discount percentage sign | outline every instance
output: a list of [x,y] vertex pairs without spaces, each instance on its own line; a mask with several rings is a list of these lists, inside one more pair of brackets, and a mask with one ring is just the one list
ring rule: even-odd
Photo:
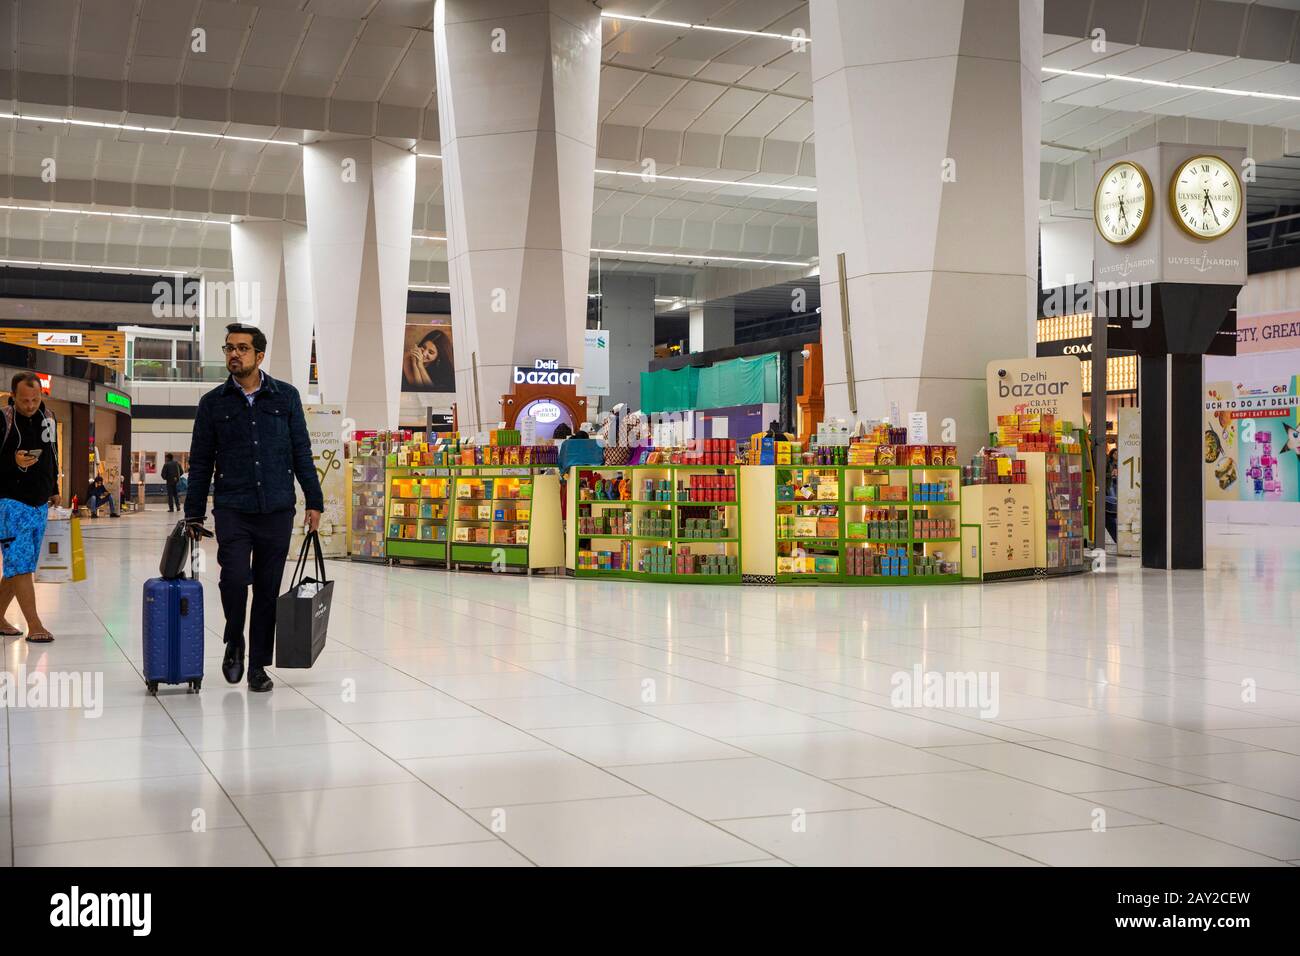
[[341,469],[341,462],[337,459],[336,451],[331,448],[322,452],[318,459],[323,463],[317,468],[319,480],[323,482],[329,471]]

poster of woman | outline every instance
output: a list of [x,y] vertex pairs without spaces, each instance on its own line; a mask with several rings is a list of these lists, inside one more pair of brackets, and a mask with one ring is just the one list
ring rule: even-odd
[[455,379],[451,329],[448,317],[439,317],[435,321],[416,324],[407,323],[403,352],[402,379],[402,392],[455,392]]

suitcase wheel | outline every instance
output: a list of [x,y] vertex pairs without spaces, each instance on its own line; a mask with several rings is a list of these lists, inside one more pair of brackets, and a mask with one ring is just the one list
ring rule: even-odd
[[147,687],[148,693],[154,696],[157,696],[159,681],[147,681]]
[[195,693],[200,692],[202,684],[202,678],[191,680],[189,683],[190,690]]

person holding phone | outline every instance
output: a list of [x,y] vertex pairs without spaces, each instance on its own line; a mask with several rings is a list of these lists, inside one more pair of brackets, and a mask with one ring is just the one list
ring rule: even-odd
[[27,642],[48,643],[55,639],[40,619],[36,606],[33,577],[39,561],[50,505],[58,504],[57,474],[57,428],[54,418],[44,405],[40,381],[34,372],[24,371],[13,375],[10,398],[3,408],[3,438],[0,442],[0,550],[3,556],[3,578],[0,582],[0,636],[19,636],[22,632],[7,620],[7,610],[15,596],[28,625]]

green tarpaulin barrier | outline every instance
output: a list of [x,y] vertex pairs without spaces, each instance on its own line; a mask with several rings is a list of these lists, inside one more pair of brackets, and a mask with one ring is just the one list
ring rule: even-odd
[[700,371],[695,408],[718,408],[779,402],[779,379],[778,356],[774,353],[753,358],[741,358],[713,365]]
[[688,367],[677,370],[663,370],[641,373],[641,409],[648,414],[688,410],[697,407],[696,398],[701,369]]

